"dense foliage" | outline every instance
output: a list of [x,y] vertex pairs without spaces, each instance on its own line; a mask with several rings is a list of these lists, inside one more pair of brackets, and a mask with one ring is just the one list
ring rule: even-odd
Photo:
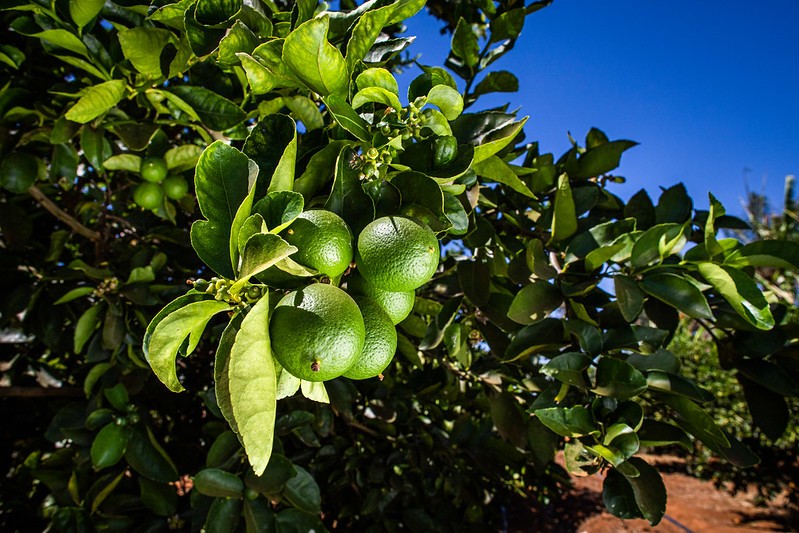
[[[514,43],[530,15],[550,2],[430,3],[453,36],[446,68],[419,65],[421,72],[402,95],[393,72],[414,40],[403,33],[402,22],[425,7],[423,0],[376,0],[335,10],[315,2],[204,0],[161,1],[13,0],[4,4],[0,66],[7,81],[0,91],[2,281],[4,467],[8,474],[0,495],[0,526],[5,530],[108,530],[307,531],[313,529],[480,531],[502,524],[510,500],[545,504],[567,475],[552,459],[562,448],[567,471],[588,475],[605,469],[604,500],[612,514],[658,522],[665,511],[666,491],[656,470],[637,455],[641,447],[688,443],[692,436],[734,466],[752,466],[758,459],[733,433],[715,423],[702,407],[710,394],[680,370],[679,355],[666,349],[683,315],[695,320],[719,341],[722,369],[740,374],[755,426],[776,439],[788,424],[783,398],[797,395],[796,334],[784,324],[785,300],[755,269],[799,267],[797,242],[720,238],[718,230],[748,228],[710,196],[709,210],[699,210],[681,185],[665,189],[655,202],[643,190],[625,202],[609,188],[625,180],[613,173],[632,141],[611,139],[595,128],[558,159],[524,138],[525,119],[503,107],[472,112],[482,94],[517,90],[519,80],[509,71],[487,71]],[[345,221],[355,239],[377,217],[412,217],[435,232],[444,254],[430,282],[417,289],[412,312],[397,327],[397,354],[381,380],[336,378],[321,385],[290,378],[274,361],[268,329],[274,306],[288,289],[323,282],[349,289],[353,273],[331,277],[295,260],[298,249],[284,237],[301,212],[325,208]]]

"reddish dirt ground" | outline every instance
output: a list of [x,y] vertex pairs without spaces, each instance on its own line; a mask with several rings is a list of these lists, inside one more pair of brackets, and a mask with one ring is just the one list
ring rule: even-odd
[[712,482],[703,481],[686,474],[684,461],[677,457],[645,455],[641,457],[659,470],[666,486],[668,497],[666,514],[661,523],[654,527],[644,520],[620,520],[607,512],[602,501],[602,486],[604,477],[600,474],[585,478],[572,478],[573,488],[563,498],[533,512],[524,508],[523,502],[518,502],[518,507],[511,506],[509,513],[511,518],[508,531],[515,533],[614,533],[631,532],[684,533],[799,532],[799,522],[795,515],[792,520],[785,507],[786,498],[782,497],[770,502],[767,507],[759,507],[754,504],[751,495],[740,494],[733,496],[722,490],[716,489]]
[[[574,521],[576,532],[585,533],[646,532],[673,533],[707,533],[789,531],[796,529],[785,528],[784,511],[779,499],[770,503],[769,507],[756,507],[746,495],[733,496],[726,492],[716,489],[711,482],[703,481],[679,472],[662,472],[668,495],[666,514],[661,523],[654,527],[644,520],[631,520],[623,521],[603,511],[601,496],[603,477],[599,475],[574,479],[575,497],[582,502],[579,506],[590,507],[584,504],[592,501],[596,503],[595,511],[581,521]],[[676,458],[646,457],[647,461],[657,467],[657,463],[680,461]]]

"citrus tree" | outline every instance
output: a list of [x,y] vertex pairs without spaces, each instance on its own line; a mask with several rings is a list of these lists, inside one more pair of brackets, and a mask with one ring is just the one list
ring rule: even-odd
[[[417,64],[421,72],[402,92],[395,73],[411,64],[402,22],[426,7],[422,0],[343,2],[339,11],[315,2],[208,0],[161,2],[75,0],[51,2],[14,0],[3,7],[4,35],[0,58],[7,82],[0,93],[3,274],[4,377],[13,444],[0,514],[6,528],[30,528],[32,511],[53,530],[136,529],[307,531],[330,527],[461,531],[502,524],[508,503],[524,498],[528,506],[547,505],[568,477],[554,455],[563,449],[566,470],[578,476],[605,471],[604,500],[613,515],[659,522],[665,512],[666,490],[656,470],[637,455],[643,447],[686,443],[694,437],[735,466],[755,465],[758,457],[701,409],[709,393],[680,372],[680,356],[666,349],[683,313],[725,339],[741,333],[790,354],[796,337],[774,333],[786,309],[778,294],[754,278],[754,267],[799,267],[799,245],[785,241],[742,242],[716,235],[721,228],[744,228],[710,195],[708,210],[697,209],[681,184],[664,190],[655,202],[642,190],[626,202],[609,189],[624,179],[613,173],[632,141],[611,139],[595,128],[558,159],[524,138],[526,118],[504,108],[477,109],[482,94],[517,90],[514,73],[488,68],[514,46],[528,16],[550,2],[430,3],[453,36],[446,68]],[[794,360],[739,350],[724,364],[780,398],[797,394]]]

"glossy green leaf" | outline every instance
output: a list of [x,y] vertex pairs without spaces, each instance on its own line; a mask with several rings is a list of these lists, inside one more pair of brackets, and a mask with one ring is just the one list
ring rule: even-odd
[[639,284],[640,288],[648,294],[666,303],[681,312],[693,318],[713,319],[713,315],[705,297],[701,291],[693,284],[680,275],[668,273],[652,273],[643,277]]
[[700,402],[706,401],[712,398],[710,394],[702,389],[691,380],[679,375],[657,370],[653,370],[646,373],[647,384],[649,389],[678,395]]
[[123,54],[139,72],[153,79],[162,78],[161,55],[163,50],[173,38],[172,33],[166,30],[149,27],[136,27],[119,32],[118,36]]
[[768,330],[774,326],[774,320],[767,302],[762,292],[753,279],[741,271],[732,267],[718,265],[711,263],[699,263],[698,268],[700,273],[733,308],[742,317],[758,329]]
[[790,412],[785,397],[762,385],[741,375],[737,375],[738,380],[743,390],[749,412],[753,422],[770,440],[775,441],[783,436],[791,420]]
[[484,79],[476,86],[472,93],[474,96],[478,96],[494,92],[515,92],[519,90],[519,82],[517,77],[512,72],[502,70],[488,73]]
[[99,313],[103,310],[102,306],[95,305],[87,309],[80,317],[75,327],[75,331],[73,347],[75,353],[80,354],[83,348],[94,332],[100,326],[99,317]]
[[569,177],[563,173],[558,179],[554,202],[554,210],[551,227],[551,242],[558,242],[566,239],[574,234],[577,230],[577,218],[575,209],[575,205],[569,181]]
[[347,91],[349,78],[347,64],[339,51],[327,41],[327,34],[329,26],[329,17],[320,17],[305,22],[296,29],[286,38],[282,53],[283,60],[298,78],[304,82],[311,90],[323,96],[335,95],[345,95]]
[[659,199],[655,211],[657,224],[675,223],[682,224],[691,219],[693,203],[684,185],[680,183],[664,190]]
[[330,402],[328,394],[325,388],[324,383],[320,382],[310,382],[302,380],[300,389],[302,394],[305,398],[321,403],[329,404]]
[[612,141],[588,150],[578,158],[577,171],[570,175],[574,178],[587,178],[602,175],[618,167],[622,153],[632,147],[639,144],[631,141]]
[[555,407],[540,409],[534,411],[536,417],[547,427],[558,435],[572,437],[579,437],[597,433],[592,416],[589,410],[582,406],[576,406],[571,408]]
[[216,498],[211,505],[208,513],[203,531],[206,533],[229,533],[236,530],[241,518],[243,503],[241,499],[237,498]]
[[135,428],[131,428],[128,435],[128,443],[125,455],[125,459],[132,469],[148,479],[161,483],[175,482],[179,476],[176,468],[170,458],[156,440],[149,428],[143,433]]
[[734,267],[756,266],[795,269],[799,269],[799,242],[776,240],[759,240],[745,245],[737,249],[727,258],[726,263]]
[[251,500],[247,499],[244,502],[244,509],[243,514],[245,521],[246,529],[246,533],[272,533],[276,532],[275,515],[270,503],[262,499]]
[[164,483],[156,483],[144,477],[139,477],[138,481],[140,489],[139,496],[143,505],[159,516],[167,517],[177,513],[178,497],[175,488]]
[[537,280],[524,287],[515,295],[508,311],[508,317],[520,324],[528,325],[542,320],[554,310],[560,306],[563,301],[563,295],[557,287],[543,280]]
[[680,428],[671,424],[654,420],[647,419],[643,421],[642,427],[639,429],[638,434],[641,446],[649,447],[660,446],[678,445],[687,451],[693,450],[691,441],[687,434]]
[[284,39],[274,39],[264,43],[253,50],[252,55],[241,52],[236,54],[241,63],[252,91],[256,94],[265,94],[275,89],[284,88],[293,88],[302,87],[302,83],[282,60]]
[[200,146],[189,144],[185,144],[171,148],[165,152],[163,158],[169,170],[173,172],[182,172],[194,169],[198,162],[203,150]]
[[352,168],[351,162],[356,153],[351,148],[344,148],[340,153],[336,164],[334,182],[331,192],[325,205],[326,209],[335,213],[345,220],[355,234],[373,220],[375,215],[373,202],[370,196],[361,187],[360,170]]
[[515,191],[531,198],[535,198],[535,196],[525,183],[521,180],[507,163],[496,156],[492,155],[482,161],[473,163],[472,167],[479,175],[484,176],[487,180],[497,182],[506,185]]
[[253,207],[253,211],[261,215],[269,231],[276,234],[290,225],[302,212],[304,208],[304,201],[302,195],[293,191],[277,191],[275,192],[270,192]]
[[461,59],[467,67],[474,67],[477,63],[479,59],[479,50],[478,37],[474,27],[461,17],[458,21],[452,37],[451,46],[452,53]]
[[283,102],[289,109],[296,120],[302,122],[305,127],[306,131],[313,131],[324,127],[324,119],[320,111],[317,103],[307,97],[298,95],[283,97]]
[[227,34],[219,41],[218,58],[219,64],[228,67],[239,64],[240,60],[237,54],[242,53],[250,54],[260,44],[260,40],[242,21],[238,20],[228,29]]
[[593,390],[597,395],[612,397],[621,400],[625,400],[639,395],[647,389],[647,379],[628,362],[610,357],[604,356],[599,359],[596,371],[596,386]]
[[75,24],[79,27],[85,26],[95,18],[100,12],[105,4],[104,0],[69,0],[69,10],[70,16]]
[[321,511],[321,495],[319,487],[311,474],[301,467],[295,465],[296,475],[291,478],[286,482],[284,496],[293,506],[309,514],[319,514]]
[[239,277],[236,284],[233,285],[234,289],[252,276],[264,271],[297,251],[297,248],[289,244],[279,236],[274,234],[256,234],[248,239],[243,249]]
[[485,261],[479,260],[466,260],[458,262],[457,267],[458,278],[462,289],[465,295],[473,305],[480,306],[488,302],[490,295],[490,280],[488,264]]
[[223,469],[233,461],[238,462],[238,457],[242,448],[239,439],[235,432],[231,431],[224,431],[216,438],[210,448],[206,457],[206,468],[219,468]]
[[[475,121],[489,127],[489,131],[485,132],[478,137],[479,143],[475,147],[473,163],[478,163],[487,159],[509,145],[521,131],[529,117],[525,117],[519,121],[513,122],[514,116],[501,113],[481,115],[475,119],[475,115],[468,115],[468,119],[464,121],[464,125]],[[458,132],[453,123],[453,132],[460,142],[465,142],[464,136]],[[473,125],[470,129],[475,130],[477,125]],[[465,115],[460,115],[459,120]]]
[[398,110],[402,108],[402,106],[397,95],[390,91],[381,87],[367,87],[358,91],[353,98],[352,103],[352,108],[357,109],[366,104],[371,103],[377,103]]
[[639,269],[654,263],[659,263],[666,257],[680,251],[687,241],[684,235],[685,226],[673,223],[655,225],[643,233],[634,244],[631,257],[632,268]]
[[371,142],[371,136],[368,129],[368,124],[355,111],[341,96],[336,95],[332,95],[324,99],[325,104],[336,121],[340,126],[351,133],[360,140],[366,142]]
[[231,350],[228,370],[231,403],[233,414],[249,461],[256,475],[263,473],[269,461],[273,445],[276,410],[276,376],[269,335],[269,298],[261,298],[244,318]]
[[619,274],[613,277],[616,296],[620,311],[624,319],[629,322],[633,322],[643,309],[644,301],[644,295],[636,281],[630,277]]
[[92,443],[91,452],[92,463],[96,469],[102,469],[116,464],[124,455],[128,442],[127,432],[125,427],[112,422],[103,427],[97,435]]
[[647,519],[653,526],[659,523],[665,514],[666,506],[666,488],[658,472],[641,458],[633,457],[628,461],[637,473],[637,476],[622,475],[623,470],[612,470],[608,472],[603,488],[603,499],[607,508],[611,513],[620,518],[634,518],[639,516]]
[[397,80],[386,68],[369,68],[360,73],[356,79],[356,85],[359,91],[369,87],[379,87],[399,96],[399,89]]
[[221,334],[218,346],[215,353],[214,368],[214,389],[217,404],[221,413],[234,432],[238,433],[238,425],[233,415],[230,390],[230,375],[229,373],[231,352],[237,335],[241,327],[243,316],[240,312],[232,317],[232,318]]
[[430,105],[434,105],[438,107],[447,120],[454,120],[460,115],[463,110],[463,100],[460,94],[457,90],[443,84],[433,86],[428,93],[426,103]]
[[353,72],[358,61],[362,61],[372,47],[384,27],[386,26],[394,11],[394,3],[381,8],[368,11],[364,13],[353,27],[351,37],[347,43],[346,54],[346,63],[347,71]]
[[110,157],[103,162],[103,167],[107,170],[122,170],[130,172],[139,172],[141,164],[141,157],[133,154],[121,154]]
[[86,123],[96,118],[117,105],[127,93],[127,86],[125,80],[111,80],[90,87],[70,109],[66,112],[65,117],[69,120],[80,123]]
[[195,221],[191,229],[191,242],[199,257],[216,272],[228,278],[235,278],[229,250],[232,223],[239,207],[246,197],[258,174],[258,166],[241,152],[219,140],[205,149],[198,162],[195,177],[195,189],[200,210],[207,220]]
[[564,383],[584,388],[588,388],[585,372],[591,364],[593,360],[584,354],[577,352],[568,352],[555,356],[542,368],[541,372]]
[[208,496],[224,498],[233,497],[241,497],[243,493],[244,487],[242,480],[237,476],[233,474],[217,468],[206,468],[198,472],[193,479],[194,489],[203,494]]
[[725,215],[726,211],[720,202],[709,192],[709,197],[710,207],[704,229],[704,243],[708,258],[715,260],[720,259],[723,255],[724,251],[722,247],[716,239],[716,230],[715,223],[717,219]]
[[223,131],[240,123],[246,118],[246,114],[238,105],[213,91],[197,86],[182,85],[169,88],[171,93],[176,95],[192,108],[205,126],[212,130]]
[[157,377],[173,392],[179,392],[184,390],[178,379],[175,366],[175,360],[179,349],[184,340],[196,329],[202,329],[215,314],[229,309],[229,305],[225,302],[212,300],[194,302],[172,312],[156,325],[150,338],[147,359]]
[[243,148],[243,153],[258,164],[259,172],[255,194],[255,198],[260,198],[268,192],[287,190],[292,190],[293,186],[297,152],[297,140],[296,125],[290,117],[280,114],[274,114],[266,117],[258,123],[248,136]]

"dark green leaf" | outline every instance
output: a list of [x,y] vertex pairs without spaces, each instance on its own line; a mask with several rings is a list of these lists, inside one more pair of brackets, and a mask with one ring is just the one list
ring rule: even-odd
[[171,87],[169,91],[179,97],[195,111],[204,125],[215,131],[222,131],[237,125],[246,118],[246,113],[236,104],[211,90],[201,87],[188,85]]
[[547,315],[560,306],[563,301],[563,295],[557,287],[543,280],[536,280],[522,288],[514,297],[508,312],[508,317],[518,323],[528,325],[544,319]]
[[535,416],[547,427],[558,435],[572,437],[579,437],[597,433],[598,431],[594,424],[593,418],[589,410],[582,406],[576,406],[571,408],[555,407],[535,410]]
[[124,80],[111,80],[88,88],[88,89],[75,104],[65,113],[65,118],[71,121],[81,123],[87,123],[113,108],[122,100],[127,91],[127,86]]
[[633,322],[643,310],[644,299],[644,295],[636,281],[629,277],[620,274],[613,277],[616,296],[620,311],[624,319],[629,322]]
[[577,229],[577,220],[574,201],[569,181],[569,177],[565,174],[559,176],[554,202],[554,210],[551,227],[551,242],[558,242],[566,239],[574,234]]
[[622,153],[627,150],[637,145],[639,143],[623,140],[608,142],[594,148],[587,150],[583,155],[579,157],[576,172],[570,175],[574,178],[587,178],[602,175],[618,167]]
[[551,359],[542,369],[541,372],[565,383],[583,388],[589,388],[585,376],[585,372],[592,363],[591,358],[579,352],[568,352],[559,355]]
[[461,17],[458,22],[452,37],[451,48],[453,54],[463,60],[464,64],[468,67],[474,67],[477,63],[479,59],[479,50],[478,37],[474,27]]
[[660,262],[665,258],[680,251],[688,240],[684,237],[685,226],[678,224],[667,223],[654,226],[643,233],[637,240],[632,249],[631,262],[632,268],[639,269],[656,262]]
[[236,530],[241,517],[243,503],[241,499],[237,498],[217,498],[212,502],[205,524],[204,531],[207,533],[229,533]]
[[701,291],[693,284],[680,275],[668,273],[654,273],[643,276],[639,286],[646,293],[670,305],[679,311],[693,318],[713,319],[713,315],[707,302]]
[[770,389],[759,384],[739,374],[737,378],[741,385],[752,420],[756,426],[762,430],[766,437],[773,441],[779,439],[785,432],[790,422],[790,412],[784,397]]
[[242,496],[244,487],[242,481],[238,476],[217,468],[206,468],[198,472],[193,479],[194,489],[205,495],[215,497],[225,498]]
[[462,289],[465,295],[473,305],[480,306],[488,302],[490,294],[490,281],[488,265],[486,262],[479,260],[473,260],[469,261],[460,261],[457,266],[458,278]]
[[259,172],[256,184],[255,198],[261,198],[268,192],[292,190],[294,181],[294,176],[297,152],[297,140],[296,125],[290,117],[280,114],[272,114],[259,121],[248,136],[243,148],[243,153],[258,165]]
[[601,396],[608,396],[622,400],[637,396],[647,389],[647,379],[628,362],[605,356],[599,359],[596,372],[596,388],[592,391]]
[[128,436],[128,443],[125,455],[125,459],[132,469],[148,479],[161,483],[175,482],[179,476],[174,464],[163,449],[155,439],[148,427],[145,434],[133,427]]
[[102,469],[116,464],[122,457],[125,453],[128,441],[126,428],[113,422],[111,422],[101,429],[93,441],[91,448],[91,453],[92,463],[96,469]]
[[740,270],[731,267],[721,266],[711,263],[699,263],[698,268],[700,273],[733,308],[738,314],[758,329],[766,330],[774,327],[774,320],[765,297],[753,279]]
[[338,95],[332,95],[324,99],[325,103],[333,117],[340,126],[351,133],[357,138],[365,142],[371,142],[371,136],[368,129],[368,124],[355,111],[346,101],[344,98]]
[[374,205],[371,198],[361,187],[360,174],[359,170],[352,168],[350,163],[356,154],[351,148],[344,148],[339,155],[336,165],[333,187],[326,203],[325,208],[335,213],[347,222],[354,234],[358,234],[362,228],[374,219]]
[[314,515],[318,515],[321,511],[321,495],[319,487],[311,474],[299,466],[295,466],[297,474],[288,480],[285,486],[284,497],[295,507],[307,513]]
[[774,267],[778,268],[799,269],[799,242],[775,240],[759,240],[740,247],[727,258],[726,263],[736,267],[753,266]]
[[527,430],[524,417],[520,411],[519,405],[513,395],[509,393],[502,393],[489,399],[489,406],[492,420],[500,436],[514,445],[519,448],[524,448],[527,440]]
[[659,199],[655,211],[657,224],[674,223],[680,224],[684,223],[690,219],[693,205],[691,199],[686,190],[684,185],[680,183],[663,191]]

